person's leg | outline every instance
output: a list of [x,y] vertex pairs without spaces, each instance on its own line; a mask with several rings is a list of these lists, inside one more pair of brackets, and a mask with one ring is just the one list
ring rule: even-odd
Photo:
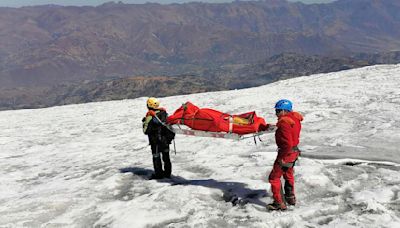
[[152,155],[154,171],[155,172],[152,178],[157,179],[161,178],[163,177],[163,173],[161,159],[161,154],[159,150],[159,148],[157,144],[151,145]]
[[295,180],[294,179],[294,168],[292,167],[290,168],[288,168],[283,174],[283,176],[285,180],[285,184],[284,188],[285,192],[285,199],[287,203],[291,205],[295,205],[296,203],[295,193],[294,184]]
[[278,210],[278,209],[282,210],[286,209],[286,206],[282,197],[281,181],[281,177],[283,173],[283,172],[280,166],[277,162],[275,162],[272,170],[269,176],[269,182],[271,185],[271,190],[273,195],[274,203],[268,205],[269,210]]
[[167,146],[163,147],[162,154],[162,158],[164,165],[164,177],[170,178],[169,177],[171,176],[172,168],[171,162],[170,160],[169,149],[169,145],[165,145]]

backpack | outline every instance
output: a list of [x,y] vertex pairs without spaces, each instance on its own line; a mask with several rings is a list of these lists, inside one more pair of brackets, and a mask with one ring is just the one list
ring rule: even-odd
[[169,129],[165,126],[163,126],[162,130],[163,140],[164,138],[164,143],[169,144],[171,144],[172,141],[175,137],[175,133],[171,130]]
[[165,125],[166,120],[168,115],[166,111],[160,111],[157,115],[158,119],[162,121],[161,132],[162,138],[161,136],[163,143],[164,143],[169,145],[175,137],[175,133],[170,129],[169,129],[167,125]]

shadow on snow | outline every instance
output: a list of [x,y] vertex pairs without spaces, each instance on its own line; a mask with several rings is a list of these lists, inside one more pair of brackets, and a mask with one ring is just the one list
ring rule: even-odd
[[[179,176],[172,175],[171,178],[167,178],[156,180],[156,181],[164,183],[169,183],[172,185],[189,185],[206,187],[211,188],[220,189],[223,193],[222,199],[235,205],[243,205],[249,203],[255,204],[266,208],[266,203],[260,200],[260,198],[267,197],[268,195],[265,189],[254,190],[247,187],[247,184],[238,182],[229,182],[219,181],[212,179],[199,179],[189,180]],[[121,173],[131,173],[144,179],[148,179],[153,172],[152,170],[144,168],[136,167],[127,167],[119,169]]]

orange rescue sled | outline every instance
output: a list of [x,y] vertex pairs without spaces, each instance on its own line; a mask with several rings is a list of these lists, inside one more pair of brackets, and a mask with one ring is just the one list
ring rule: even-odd
[[[190,102],[186,102],[170,116],[168,117],[167,122],[170,125],[178,125],[178,128],[173,128],[176,133],[181,134],[210,137],[238,139],[245,138],[242,136],[249,134],[258,135],[275,130],[275,126],[273,125],[267,124],[263,118],[256,115],[255,111],[236,115],[232,115],[208,108],[199,108]],[[181,125],[185,125],[191,129],[184,129],[180,128]]]

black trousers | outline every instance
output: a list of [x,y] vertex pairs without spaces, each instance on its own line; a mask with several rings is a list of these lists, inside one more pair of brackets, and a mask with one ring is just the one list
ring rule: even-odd
[[[156,177],[170,177],[171,175],[172,168],[169,153],[169,145],[155,144],[151,144],[151,147],[153,159],[153,165]],[[164,170],[162,166],[162,165],[162,161],[164,164]]]

